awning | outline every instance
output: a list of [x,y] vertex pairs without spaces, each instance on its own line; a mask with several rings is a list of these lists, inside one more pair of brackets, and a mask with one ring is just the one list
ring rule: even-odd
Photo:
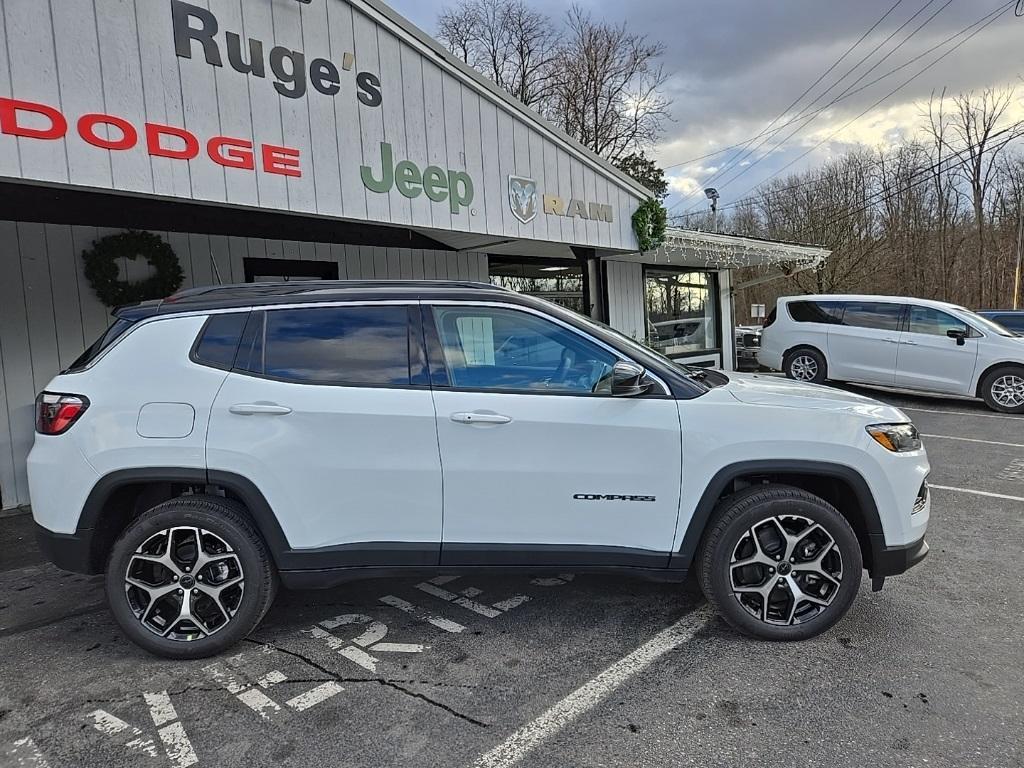
[[666,233],[664,244],[656,250],[622,256],[614,256],[616,260],[632,261],[670,266],[724,269],[757,266],[775,267],[788,274],[817,267],[831,254],[831,250],[817,246],[787,243],[751,237],[674,228],[669,228]]

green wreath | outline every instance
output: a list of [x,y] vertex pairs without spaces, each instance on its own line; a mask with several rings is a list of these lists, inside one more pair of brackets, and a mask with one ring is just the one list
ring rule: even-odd
[[632,225],[641,251],[648,251],[660,247],[664,241],[667,222],[667,211],[660,201],[653,198],[648,198],[637,208],[632,217]]
[[[177,257],[170,245],[156,235],[145,231],[130,230],[102,238],[93,242],[92,248],[83,252],[84,272],[96,294],[104,305],[112,307],[165,297],[173,293],[181,286],[184,275]],[[155,270],[154,275],[142,281],[134,283],[119,279],[118,261],[122,258],[133,260],[143,257]]]

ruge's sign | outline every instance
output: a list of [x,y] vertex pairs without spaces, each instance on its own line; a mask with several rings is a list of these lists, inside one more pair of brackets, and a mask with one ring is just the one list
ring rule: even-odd
[[[307,82],[319,93],[333,98],[340,90],[341,76],[338,66],[328,58],[316,57],[307,63],[306,53],[275,45],[266,55],[263,40],[249,38],[244,52],[241,37],[236,33],[225,31],[223,44],[230,67],[239,73],[259,78],[267,78],[267,64],[274,78],[273,87],[281,96],[296,99],[307,94]],[[170,0],[175,49],[177,56],[188,59],[192,58],[194,43],[198,43],[207,63],[216,67],[224,67],[224,57],[217,38],[220,28],[217,18],[210,10],[178,0]],[[379,76],[369,72],[358,72],[356,76],[357,98],[362,104],[372,107],[380,106],[383,98]],[[351,71],[355,61],[353,52],[344,52],[341,59],[342,71]]]

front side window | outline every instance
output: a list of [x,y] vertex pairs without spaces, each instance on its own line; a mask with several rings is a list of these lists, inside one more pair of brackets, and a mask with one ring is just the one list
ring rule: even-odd
[[969,334],[969,328],[965,322],[943,311],[929,307],[917,306],[910,306],[909,331],[911,333],[946,336],[948,331],[955,331]]
[[647,268],[645,272],[645,296],[647,315],[647,337],[649,346],[670,358],[703,353],[719,347],[716,275],[712,272],[696,270],[685,271]]
[[842,317],[842,325],[889,331],[894,331],[898,330],[903,305],[899,304],[882,302],[843,302],[844,309]]
[[409,326],[407,307],[399,305],[300,308],[267,311],[263,344],[263,371],[265,375],[290,381],[306,383],[359,385],[410,385]]
[[452,387],[467,389],[609,394],[611,390],[611,373],[617,358],[609,351],[564,326],[525,312],[500,308],[467,306],[463,307],[435,307],[433,311]]

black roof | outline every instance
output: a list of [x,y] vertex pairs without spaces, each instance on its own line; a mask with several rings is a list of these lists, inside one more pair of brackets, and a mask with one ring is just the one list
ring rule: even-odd
[[467,281],[423,280],[301,280],[285,282],[245,283],[198,287],[182,290],[165,299],[144,302],[117,308],[114,312],[116,316],[128,319],[140,319],[158,314],[170,314],[205,310],[278,304],[283,303],[325,302],[337,300],[396,298],[464,298],[477,296],[481,293],[496,293],[507,298],[511,291],[487,283]]

